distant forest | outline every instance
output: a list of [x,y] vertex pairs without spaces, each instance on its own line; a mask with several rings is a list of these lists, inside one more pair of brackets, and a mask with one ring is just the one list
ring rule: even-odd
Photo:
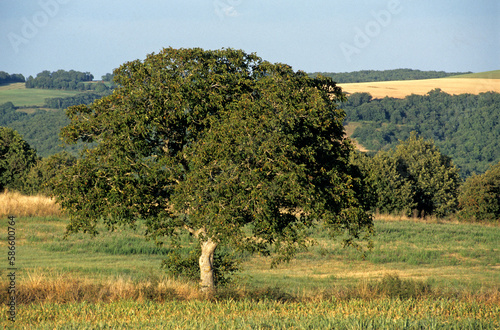
[[56,89],[67,90],[78,90],[83,91],[90,90],[98,92],[104,92],[110,88],[101,82],[91,83],[94,77],[90,72],[81,72],[73,70],[68,71],[60,70],[53,72],[46,70],[36,74],[38,75],[34,78],[30,75],[26,81],[26,88]]
[[8,84],[12,83],[25,82],[25,77],[21,74],[10,74],[6,72],[2,71],[0,71],[0,85]]
[[383,81],[406,80],[433,79],[438,78],[442,78],[457,75],[466,74],[472,72],[461,72],[449,73],[442,71],[424,71],[408,69],[396,69],[394,70],[385,70],[381,71],[373,70],[365,70],[353,72],[338,73],[322,72],[309,73],[309,76],[314,77],[321,75],[332,78],[336,83],[347,83],[370,82]]
[[467,177],[474,173],[484,173],[491,165],[500,161],[500,94],[491,92],[475,95],[471,94],[451,95],[436,89],[425,95],[410,95],[403,99],[390,98],[378,99],[372,99],[371,95],[366,93],[356,93],[351,95],[347,103],[342,106],[346,113],[346,123],[355,122],[359,125],[351,136],[370,151],[386,150],[395,147],[400,140],[406,140],[412,131],[427,139],[433,139],[442,153],[451,157],[456,165],[460,167],[462,176]]

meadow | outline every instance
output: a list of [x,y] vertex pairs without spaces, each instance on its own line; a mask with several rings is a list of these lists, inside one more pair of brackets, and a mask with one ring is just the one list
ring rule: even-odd
[[[15,324],[7,319],[8,305],[1,304],[0,326],[12,328],[63,329],[145,328],[236,329],[301,329],[305,328],[368,329],[498,329],[500,325],[500,226],[460,223],[452,220],[418,219],[381,215],[376,215],[374,249],[365,255],[353,249],[343,249],[338,241],[331,240],[319,231],[310,233],[318,243],[289,263],[270,269],[270,260],[261,256],[242,255],[242,270],[231,285],[220,289],[214,297],[204,297],[198,290],[196,284],[168,277],[160,265],[169,249],[144,240],[142,223],[135,229],[123,228],[111,233],[101,227],[101,234],[94,238],[84,234],[76,234],[63,239],[68,220],[61,216],[53,202],[42,196],[32,197],[5,193],[0,195],[0,216],[6,220],[0,222],[0,252],[7,256],[7,214],[16,214],[16,263],[17,314]],[[7,303],[7,257],[0,269],[0,300]],[[44,216],[36,216],[42,209]]]
[[382,98],[386,97],[403,98],[411,94],[424,95],[434,89],[438,88],[449,94],[462,94],[466,93],[477,94],[491,91],[496,92],[500,92],[500,70],[495,71],[449,77],[445,78],[416,80],[390,81],[355,83],[338,84],[346,93],[360,93],[364,92],[369,93],[375,98]]
[[24,83],[14,83],[12,84],[0,86],[0,104],[11,102],[17,107],[22,107],[43,106],[46,98],[65,97],[74,96],[82,91],[68,91],[64,90],[42,89],[33,88],[27,89]]

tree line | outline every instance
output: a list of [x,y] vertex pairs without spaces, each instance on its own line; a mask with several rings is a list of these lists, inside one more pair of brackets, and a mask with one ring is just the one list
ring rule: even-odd
[[25,82],[25,77],[21,74],[10,74],[6,72],[2,71],[0,71],[0,85],[13,83],[24,82]]
[[364,70],[353,72],[331,73],[333,72],[320,72],[310,73],[309,75],[313,77],[320,75],[331,78],[334,81],[338,83],[347,83],[370,82],[383,81],[406,80],[431,79],[438,78],[442,78],[457,75],[466,74],[472,72],[453,72],[453,73],[441,71],[425,71],[409,69],[395,69],[393,70],[384,70],[380,71],[376,70]]
[[346,113],[346,123],[353,122],[362,123],[354,132],[352,137],[369,150],[375,151],[393,149],[401,140],[406,140],[412,131],[427,139],[432,139],[444,154],[450,156],[460,169],[464,178],[476,173],[484,173],[491,165],[500,161],[500,132],[497,127],[500,120],[500,94],[491,92],[476,95],[470,94],[451,95],[437,89],[425,95],[410,95],[402,99],[391,98],[387,97],[383,99],[372,99],[371,95],[366,93],[356,93],[349,96],[349,100],[343,106]]
[[107,90],[100,93],[93,93],[89,92],[85,93],[81,93],[74,96],[66,97],[46,98],[43,106],[44,108],[61,109],[65,109],[71,106],[82,104],[89,104],[102,97],[111,93]]
[[29,76],[26,81],[26,88],[56,89],[69,90],[93,90],[97,88],[104,89],[108,89],[104,84],[100,85],[88,84],[93,80],[94,76],[89,72],[82,72],[73,70],[67,71],[63,70],[59,70],[52,72],[45,70],[35,76],[37,77]]

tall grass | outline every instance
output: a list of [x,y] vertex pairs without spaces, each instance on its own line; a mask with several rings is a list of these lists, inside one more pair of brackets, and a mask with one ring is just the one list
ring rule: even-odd
[[60,216],[61,212],[60,207],[56,204],[54,200],[43,195],[31,196],[23,195],[17,192],[12,192],[7,190],[0,194],[0,217],[13,216],[17,217],[46,216]]

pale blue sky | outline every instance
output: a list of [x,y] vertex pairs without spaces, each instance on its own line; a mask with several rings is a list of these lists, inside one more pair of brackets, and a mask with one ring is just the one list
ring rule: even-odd
[[97,79],[127,61],[145,58],[147,54],[160,51],[164,47],[201,47],[207,49],[229,47],[257,53],[262,59],[290,64],[295,70],[331,72],[346,72],[367,69],[377,70],[403,68],[444,71],[469,71],[478,72],[500,69],[500,1],[494,0],[286,0],[84,0],[0,0],[0,71],[33,75],[44,70],[71,69],[91,72]]

